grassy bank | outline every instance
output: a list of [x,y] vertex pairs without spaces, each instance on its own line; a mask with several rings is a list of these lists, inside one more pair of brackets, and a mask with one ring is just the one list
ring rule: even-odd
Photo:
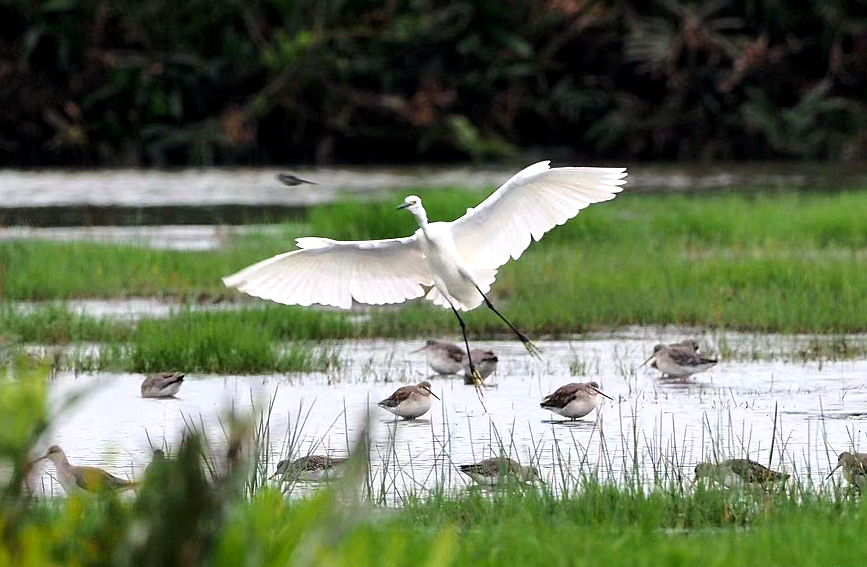
[[[514,322],[533,335],[555,335],[611,326],[638,324],[681,324],[763,331],[830,333],[867,331],[867,191],[834,195],[792,194],[685,196],[630,196],[628,192],[609,203],[593,206],[531,247],[521,259],[502,267],[492,295]],[[291,237],[304,233],[343,239],[371,238],[410,234],[414,229],[410,216],[394,211],[392,201],[376,205],[333,205],[314,208],[304,226],[286,225],[284,238],[245,237],[216,252],[176,252],[84,243],[10,242],[0,243],[0,292],[5,300],[61,299],[87,297],[151,296],[193,298],[233,295],[220,284],[220,277],[275,253],[292,248]],[[288,308],[279,312],[288,328],[300,324],[304,338],[337,338],[348,335],[409,336],[456,330],[450,314],[420,302],[397,308],[372,310],[365,320],[348,331],[344,315],[319,311],[314,315],[301,315],[304,310]],[[457,190],[423,194],[432,219],[453,219],[478,201],[481,195]],[[478,336],[503,335],[503,326],[481,309],[468,315],[470,329]]]

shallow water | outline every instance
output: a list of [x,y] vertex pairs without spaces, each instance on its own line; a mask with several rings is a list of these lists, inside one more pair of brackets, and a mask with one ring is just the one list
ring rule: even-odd
[[[433,390],[442,398],[425,417],[414,422],[397,421],[374,404],[402,384],[418,382],[429,374],[422,354],[408,354],[420,341],[353,341],[343,345],[341,371],[280,376],[188,376],[177,399],[155,400],[139,398],[140,374],[59,375],[52,384],[52,398],[55,408],[74,391],[87,392],[73,407],[60,414],[46,442],[61,444],[74,464],[98,465],[122,476],[138,476],[150,459],[149,443],[176,445],[186,420],[203,423],[210,439],[218,447],[224,438],[219,419],[231,407],[241,411],[275,400],[270,422],[270,460],[285,458],[287,437],[298,436],[294,456],[320,452],[342,457],[369,415],[372,422],[372,476],[391,498],[443,484],[447,490],[459,490],[468,483],[453,465],[476,461],[504,451],[524,463],[534,462],[555,490],[563,486],[564,474],[578,480],[583,472],[621,482],[633,472],[632,455],[637,454],[646,481],[652,481],[654,469],[687,475],[699,460],[747,456],[767,464],[773,441],[772,466],[794,473],[801,481],[819,485],[840,450],[863,446],[867,412],[867,360],[799,365],[781,362],[723,362],[686,383],[660,380],[652,369],[637,369],[657,340],[678,339],[681,335],[610,337],[541,344],[544,361],[531,360],[518,343],[489,341],[475,345],[495,349],[501,366],[484,398],[486,413],[473,390],[458,378],[434,377]],[[541,397],[567,382],[598,380],[604,392],[615,399],[582,419],[570,423],[538,407]],[[49,476],[54,468],[48,464],[33,485],[60,492]],[[588,376],[572,377],[569,368],[586,369]],[[730,344],[740,340],[729,334]],[[775,438],[774,413],[778,412]]]
[[[319,184],[287,187],[276,180],[277,169],[236,169],[218,168],[175,170],[104,170],[82,171],[43,170],[32,171],[0,170],[0,225],[42,227],[116,225],[238,224],[296,218],[305,207],[334,201],[347,196],[381,196],[385,191],[415,187],[449,187],[488,188],[500,185],[532,160],[519,163],[481,166],[457,165],[400,167],[333,167],[292,169],[293,173]],[[629,164],[628,190],[632,192],[659,191],[689,192],[732,189],[745,190],[767,188],[836,190],[867,185],[867,168],[864,164],[788,163],[763,162],[727,164]],[[598,163],[586,165],[609,166],[625,165],[616,163]],[[554,166],[570,165],[555,161]]]

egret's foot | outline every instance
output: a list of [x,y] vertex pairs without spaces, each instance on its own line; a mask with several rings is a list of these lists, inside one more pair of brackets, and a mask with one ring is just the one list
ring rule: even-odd
[[530,355],[537,359],[541,359],[541,349],[534,344],[526,335],[520,334],[519,337],[524,347]]
[[476,368],[474,364],[470,363],[470,367],[469,365],[473,385],[478,398],[483,409],[487,414],[488,411],[483,401],[484,391],[484,383],[483,379],[481,375]]

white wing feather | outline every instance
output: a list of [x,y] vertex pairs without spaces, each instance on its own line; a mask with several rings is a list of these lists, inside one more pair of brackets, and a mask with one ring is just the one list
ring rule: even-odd
[[376,305],[402,302],[425,294],[424,286],[433,285],[428,266],[416,236],[405,238],[364,241],[342,241],[313,237],[300,238],[295,241],[301,249],[281,254],[253,265],[223,279],[224,284],[253,296],[285,304],[308,306],[314,303],[349,309],[353,301]]
[[500,267],[512,258],[517,260],[533,239],[537,241],[553,227],[564,223],[590,204],[609,200],[622,190],[626,175],[625,168],[566,167],[550,169],[548,160],[530,166],[517,173],[477,207],[469,209],[466,214],[452,223],[451,230],[455,246],[463,258],[473,267],[491,269]]

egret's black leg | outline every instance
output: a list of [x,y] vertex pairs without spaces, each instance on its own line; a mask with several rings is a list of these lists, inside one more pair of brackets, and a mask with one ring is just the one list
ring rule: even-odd
[[[473,363],[467,336],[465,323],[458,310],[450,303],[450,305],[460,324],[462,334],[464,341],[469,363],[468,364],[473,381],[474,386],[481,402],[481,386],[483,386],[483,379]],[[486,409],[482,401],[482,407]]]
[[496,309],[484,292],[476,286],[476,288],[482,296],[487,307],[493,311],[516,335],[521,341],[528,353],[537,358],[540,358],[541,350],[523,333],[519,330],[504,316]]

